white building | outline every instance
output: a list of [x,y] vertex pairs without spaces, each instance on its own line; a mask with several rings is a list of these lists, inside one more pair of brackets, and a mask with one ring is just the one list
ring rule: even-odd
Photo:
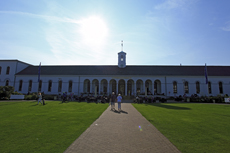
[[40,81],[38,84],[38,72],[39,66],[35,66],[18,60],[0,60],[0,86],[6,86],[4,85],[14,86],[16,91],[26,94],[29,92],[43,91],[47,94],[58,94],[64,92],[74,92],[75,95],[79,95],[82,93],[110,93],[113,91],[122,93],[122,95],[135,95],[138,93],[151,93],[160,94],[164,93],[167,96],[178,96],[186,93],[188,96],[193,94],[206,95],[211,95],[215,96],[221,94],[230,94],[230,66],[207,66],[208,76],[208,84],[206,84],[205,71],[205,66],[163,66],[149,65],[145,66],[131,65],[126,65],[126,53],[122,51],[118,53],[118,65],[94,66],[81,66],[77,65],[65,66],[41,66],[41,72]]

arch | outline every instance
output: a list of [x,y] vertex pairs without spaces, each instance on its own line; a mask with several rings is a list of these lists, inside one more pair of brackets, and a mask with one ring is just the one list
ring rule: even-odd
[[115,79],[111,79],[109,83],[109,93],[115,92],[113,93],[117,94],[117,85],[116,87],[117,83]]
[[160,94],[161,92],[161,81],[159,80],[155,80],[154,83],[154,94]]
[[212,92],[211,83],[212,82],[208,81],[208,93],[211,94]]
[[101,82],[100,86],[101,90],[100,88],[101,94],[107,94],[108,88],[107,90],[108,86],[108,81],[106,79],[102,79]]
[[196,93],[199,94],[200,92],[200,82],[198,81],[196,81]]
[[177,93],[177,82],[175,81],[173,81],[173,93]]
[[85,79],[84,81],[83,92],[86,93],[90,93],[90,80],[89,79]]
[[19,87],[18,91],[22,91],[23,80],[20,80],[19,83]]
[[136,81],[136,92],[138,95],[143,92],[143,81],[139,79],[139,80]]
[[62,80],[59,80],[58,83],[58,92],[62,92]]
[[52,88],[52,80],[49,80],[48,85],[48,92],[51,92]]
[[223,94],[223,83],[221,81],[217,84],[219,84],[219,93],[222,94]]
[[39,81],[38,91],[41,92],[42,86],[42,80]]
[[189,93],[189,86],[188,81],[185,81],[184,84],[184,93]]
[[98,93],[99,91],[99,81],[96,79],[95,78],[92,82],[92,92],[95,93],[95,92]]
[[118,93],[122,95],[125,95],[125,80],[122,79],[118,81]]
[[147,90],[147,95],[151,95],[153,93],[152,90],[152,81],[148,79],[148,80],[145,81],[145,86]]
[[6,80],[5,82],[5,86],[9,86],[9,80]]
[[7,76],[10,72],[10,67],[8,66],[6,70],[6,71]]
[[32,80],[29,80],[28,91],[29,92],[33,91],[32,90]]
[[68,92],[72,92],[73,81],[71,80],[70,79],[68,86]]
[[127,82],[127,95],[134,95],[134,81],[131,79],[130,78]]

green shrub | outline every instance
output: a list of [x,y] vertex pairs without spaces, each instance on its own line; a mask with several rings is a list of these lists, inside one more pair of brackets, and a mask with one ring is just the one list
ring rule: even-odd
[[0,86],[0,99],[5,99],[3,100],[8,99],[9,99],[11,94],[14,92],[14,87],[12,86]]
[[47,100],[54,100],[54,95],[45,95],[44,99]]
[[11,95],[23,95],[23,94],[16,91],[11,93],[13,94]]
[[25,100],[37,100],[37,95],[25,95]]

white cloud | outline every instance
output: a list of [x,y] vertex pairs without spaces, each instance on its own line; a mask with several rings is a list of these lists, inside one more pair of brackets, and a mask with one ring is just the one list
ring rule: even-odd
[[[105,53],[105,46],[106,41],[102,44],[99,45],[92,40],[93,44],[87,43],[84,39],[80,30],[85,23],[85,18],[77,19],[79,20],[63,17],[52,16],[46,15],[41,15],[24,12],[6,11],[0,11],[0,13],[19,15],[27,16],[34,18],[39,18],[45,20],[48,24],[43,26],[44,31],[45,35],[44,39],[47,41],[50,46],[50,52],[55,56],[50,58],[55,59],[58,64],[82,64],[87,65],[88,63],[95,64],[99,63],[99,61],[103,61],[101,59],[105,58],[106,54]],[[100,30],[97,24],[91,23],[97,27],[90,27],[94,30]],[[104,30],[106,25],[104,25]],[[101,64],[106,64],[105,62]],[[100,35],[101,37],[101,32]]]
[[228,21],[224,27],[222,27],[220,28],[224,31],[230,31],[230,20],[229,23]]
[[52,21],[63,22],[71,23],[75,23],[79,24],[79,21],[73,19],[67,18],[60,18],[55,16],[43,15],[34,14],[25,12],[9,11],[0,11],[0,13],[8,14],[23,15],[24,15],[35,18],[39,18],[44,19],[48,21]]
[[158,10],[163,9],[179,9],[177,8],[183,9],[189,5],[190,5],[195,2],[199,0],[166,0],[165,2],[154,7],[154,8]]

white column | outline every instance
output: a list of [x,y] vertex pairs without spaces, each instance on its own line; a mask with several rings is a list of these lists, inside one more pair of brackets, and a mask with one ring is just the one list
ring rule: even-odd
[[90,93],[91,93],[95,92],[93,90],[93,83],[92,81],[90,88]]
[[111,94],[109,92],[109,82],[107,80],[107,95]]
[[133,94],[136,95],[136,82],[134,82],[134,90]]
[[100,88],[101,86],[99,81],[99,89],[98,93],[100,94],[100,90],[101,92]]
[[125,96],[127,96],[127,80],[125,80]]
[[116,85],[116,94],[118,94],[118,85],[119,81],[115,81],[117,82]]
[[154,96],[154,82],[152,82],[152,93]]

